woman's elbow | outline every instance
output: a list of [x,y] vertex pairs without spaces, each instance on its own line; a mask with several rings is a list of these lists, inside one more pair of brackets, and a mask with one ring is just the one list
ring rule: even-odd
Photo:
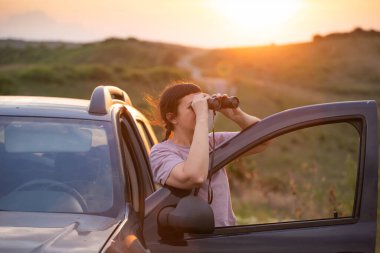
[[187,185],[191,186],[192,188],[196,187],[200,187],[207,179],[207,174],[203,173],[190,173],[192,174],[187,174],[184,181],[185,181]]
[[169,184],[175,187],[177,186],[178,188],[187,189],[192,189],[197,188],[202,186],[203,184],[207,179],[207,177],[201,176],[193,176],[189,175],[175,182],[174,182],[170,180],[168,183]]
[[191,180],[191,184],[195,187],[201,187],[207,179],[207,175],[205,176],[196,176],[192,178],[191,178],[190,182]]
[[208,170],[195,170],[195,171],[184,168],[184,172],[185,180],[186,182],[194,187],[199,187],[207,180],[208,174]]
[[167,178],[166,184],[167,184],[174,187],[185,189],[190,189],[202,186],[203,184],[207,179],[208,174],[208,170],[202,171],[195,171],[187,169],[187,167],[183,165],[185,164],[181,164],[177,166],[176,166],[169,175],[168,180]]

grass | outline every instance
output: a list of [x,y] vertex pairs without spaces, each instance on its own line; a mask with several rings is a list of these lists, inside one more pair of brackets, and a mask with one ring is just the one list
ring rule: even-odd
[[352,125],[344,123],[328,125],[299,130],[274,139],[268,149],[262,153],[251,156],[241,158],[229,164],[228,169],[234,209],[237,214],[239,224],[246,224],[245,220],[255,219],[257,224],[265,223],[271,221],[281,222],[295,220],[304,220],[328,218],[333,218],[333,210],[337,211],[338,215],[347,217],[352,215],[356,179],[359,142],[358,134]]

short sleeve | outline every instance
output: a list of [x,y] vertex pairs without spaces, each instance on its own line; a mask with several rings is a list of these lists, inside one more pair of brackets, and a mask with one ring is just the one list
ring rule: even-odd
[[155,182],[164,185],[170,174],[173,168],[184,161],[177,153],[167,147],[158,144],[153,146],[150,153],[150,160],[153,177]]

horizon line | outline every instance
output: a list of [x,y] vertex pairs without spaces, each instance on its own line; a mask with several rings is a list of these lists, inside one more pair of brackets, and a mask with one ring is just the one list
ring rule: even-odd
[[53,43],[60,44],[58,43],[67,44],[76,44],[80,45],[97,43],[102,42],[113,39],[126,40],[130,40],[132,39],[143,42],[158,43],[163,44],[183,47],[190,48],[208,50],[213,50],[233,48],[260,47],[277,46],[281,46],[301,44],[310,43],[314,42],[316,36],[320,36],[322,38],[327,37],[330,35],[339,34],[341,35],[354,33],[355,31],[380,33],[380,30],[376,30],[375,28],[364,29],[359,26],[354,28],[349,31],[341,31],[331,32],[323,35],[319,33],[314,34],[310,39],[306,40],[291,41],[281,43],[275,42],[255,44],[251,44],[233,45],[209,47],[193,45],[189,45],[167,41],[155,40],[146,39],[134,36],[123,37],[119,36],[113,36],[105,37],[101,39],[97,39],[84,41],[74,41],[55,39],[39,39],[41,40],[23,38],[11,37],[1,37],[0,35],[0,40],[4,41],[8,40],[12,41],[20,41],[28,43]]

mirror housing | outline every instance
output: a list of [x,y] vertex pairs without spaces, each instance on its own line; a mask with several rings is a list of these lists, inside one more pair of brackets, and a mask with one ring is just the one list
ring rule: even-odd
[[163,208],[160,212],[158,216],[158,224],[161,229],[168,229],[172,230],[173,228],[176,232],[185,233],[213,233],[215,225],[214,220],[214,214],[212,210],[210,205],[200,198],[192,195],[181,198],[176,207],[170,206]]

